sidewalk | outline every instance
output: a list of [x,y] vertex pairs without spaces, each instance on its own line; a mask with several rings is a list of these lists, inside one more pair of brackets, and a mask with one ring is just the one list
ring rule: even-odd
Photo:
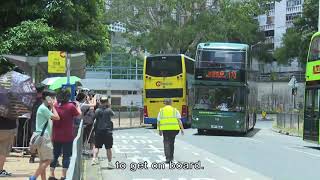
[[[37,158],[35,159],[35,163],[29,163],[29,161],[30,155],[28,155],[22,156],[22,153],[11,152],[5,163],[4,168],[8,172],[12,173],[12,177],[0,177],[0,180],[25,180],[33,174],[36,170],[39,164],[39,159]],[[131,128],[148,127],[152,125],[146,125],[142,123],[144,122],[140,122],[140,118],[132,118],[130,124],[130,118],[121,118],[120,121],[120,127],[119,124],[119,119],[117,118],[112,119],[112,120],[114,124],[114,129],[124,129]],[[85,176],[89,179],[95,178],[94,179],[98,178],[99,171],[97,167],[92,167],[91,164],[91,159],[86,158],[84,159],[85,163],[85,168],[89,173],[85,174]],[[62,168],[58,167],[55,172],[58,179],[60,178],[62,173],[61,172]],[[47,177],[49,177],[50,169],[48,166],[47,171]],[[60,156],[59,161],[60,165],[62,163],[62,159]]]
[[[12,152],[5,162],[4,169],[9,172],[12,173],[12,177],[0,177],[0,180],[27,180],[36,170],[38,166],[39,159],[37,158],[35,159],[35,163],[29,163],[29,161],[30,155],[25,155],[24,157],[20,156],[23,154],[19,153],[16,153]],[[57,167],[55,173],[57,178],[60,178],[62,173],[61,174],[62,167]],[[47,171],[47,177],[49,177],[50,168],[48,166]],[[61,165],[61,158],[59,158],[59,161]]]

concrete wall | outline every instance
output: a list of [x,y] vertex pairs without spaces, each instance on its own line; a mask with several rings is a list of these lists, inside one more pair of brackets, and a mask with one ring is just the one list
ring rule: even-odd
[[[274,110],[274,111],[278,110],[279,111],[286,112],[293,108],[293,96],[291,95],[292,91],[291,92],[291,87],[288,86],[288,82],[276,82],[272,83],[266,82],[259,82],[258,84],[257,82],[258,93],[258,97],[257,97],[259,109],[264,110],[270,111]],[[298,83],[298,89],[295,101],[296,103],[296,108],[300,108],[303,107],[304,103],[304,96],[305,84],[303,83]]]

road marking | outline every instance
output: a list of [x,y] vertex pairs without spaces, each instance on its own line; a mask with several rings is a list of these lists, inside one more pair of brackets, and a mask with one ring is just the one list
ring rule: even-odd
[[265,143],[263,141],[250,138],[244,138],[247,140],[260,143]]
[[207,161],[213,164],[217,163],[216,162],[208,158],[206,158]]
[[232,170],[231,169],[224,166],[221,166],[221,168],[233,174],[236,172]]
[[249,178],[245,178],[245,180],[252,180]]
[[312,156],[320,158],[320,155],[319,154],[315,154],[303,151],[294,149],[293,148],[285,147],[284,148],[286,149],[298,152],[306,154]]
[[183,147],[184,150],[188,150],[190,148]]
[[190,152],[194,155],[199,156],[200,154],[196,152]]

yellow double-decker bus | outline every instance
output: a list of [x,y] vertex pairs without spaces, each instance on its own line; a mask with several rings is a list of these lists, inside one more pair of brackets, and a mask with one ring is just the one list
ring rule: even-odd
[[153,55],[145,57],[144,64],[143,76],[144,86],[143,92],[144,112],[144,124],[151,124],[156,128],[157,120],[157,116],[160,109],[164,106],[163,102],[165,98],[171,98],[173,102],[173,106],[181,113],[182,118],[182,122],[187,126],[191,124],[190,104],[192,103],[192,96],[191,87],[194,76],[194,59],[191,58],[182,54],[175,54],[171,55]]

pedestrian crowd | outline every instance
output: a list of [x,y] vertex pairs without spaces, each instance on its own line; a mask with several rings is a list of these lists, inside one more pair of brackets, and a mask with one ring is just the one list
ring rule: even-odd
[[[84,145],[89,146],[85,153],[93,155],[92,165],[98,164],[97,157],[100,148],[104,145],[107,150],[108,164],[108,168],[114,168],[112,161],[112,153],[111,149],[113,144],[113,136],[112,138],[113,125],[111,118],[114,114],[110,107],[109,98],[105,97],[97,98],[93,91],[78,91],[75,101],[71,101],[71,93],[69,89],[60,89],[56,91],[48,90],[44,85],[37,86],[37,97],[32,109],[30,120],[30,126],[32,133],[30,140],[30,152],[31,156],[29,162],[34,163],[37,156],[39,159],[39,165],[37,169],[28,180],[35,180],[40,176],[42,180],[47,180],[46,171],[47,167],[50,166],[50,171],[49,180],[57,180],[55,173],[55,169],[58,165],[58,159],[62,156],[62,175],[61,180],[66,179],[67,171],[69,167],[72,154],[73,144],[74,139],[77,134],[81,119],[83,120],[83,130],[84,128],[83,139]],[[0,117],[0,177],[8,177],[13,175],[4,169],[5,161],[11,150],[16,132],[17,125],[15,119]]]
[[[50,165],[50,171],[49,180],[57,180],[55,173],[55,169],[58,164],[58,158],[62,155],[62,175],[61,180],[66,179],[66,175],[70,164],[70,159],[72,155],[73,143],[74,139],[77,134],[81,119],[83,120],[83,153],[88,154],[93,156],[91,164],[96,165],[100,162],[97,158],[100,149],[105,146],[108,163],[108,168],[113,169],[112,157],[113,135],[113,123],[110,118],[115,115],[110,106],[109,98],[104,96],[99,98],[91,91],[82,91],[77,93],[76,101],[70,101],[71,97],[71,92],[67,89],[59,89],[57,92],[45,89],[45,86],[37,86],[37,98],[33,107],[30,122],[33,133],[30,139],[30,150],[31,156],[29,162],[34,164],[36,155],[40,159],[38,168],[28,180],[35,180],[40,176],[42,180],[46,180],[46,169]],[[164,107],[159,110],[157,121],[157,126],[159,131],[159,135],[163,136],[164,152],[167,164],[174,160],[174,149],[175,137],[180,131],[183,136],[184,130],[181,120],[181,116],[178,110],[172,106],[172,100],[168,98],[164,100]],[[4,163],[10,151],[15,134],[16,125],[15,121],[6,118],[0,117],[0,177],[5,177],[13,175],[4,169]]]

